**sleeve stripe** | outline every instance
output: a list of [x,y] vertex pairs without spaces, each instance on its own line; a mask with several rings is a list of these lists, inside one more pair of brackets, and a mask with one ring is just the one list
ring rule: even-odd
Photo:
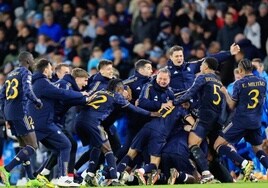
[[92,90],[94,93],[96,91],[101,82],[100,81],[96,82],[96,83]]
[[148,85],[148,87],[146,89],[145,94],[145,98],[148,99],[149,98],[149,94],[150,88],[152,85]]

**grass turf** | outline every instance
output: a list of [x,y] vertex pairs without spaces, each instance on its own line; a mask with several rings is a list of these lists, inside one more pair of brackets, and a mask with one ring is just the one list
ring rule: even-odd
[[[185,188],[255,188],[267,188],[268,186],[268,181],[262,181],[264,182],[252,183],[250,182],[246,183],[242,182],[236,183],[230,183],[212,184],[202,184],[180,185],[163,185],[145,186],[123,186],[124,187],[141,188],[150,188],[148,187],[157,188],[174,188],[178,187]],[[18,187],[14,186],[11,186],[11,188],[23,188],[23,186]],[[86,186],[80,186],[80,188],[86,188]],[[114,188],[119,188],[120,187],[113,187]],[[122,187],[121,185],[120,188],[123,188]]]

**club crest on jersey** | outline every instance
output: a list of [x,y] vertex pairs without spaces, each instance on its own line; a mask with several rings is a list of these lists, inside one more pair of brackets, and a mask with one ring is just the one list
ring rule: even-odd
[[155,96],[154,99],[154,101],[158,101],[158,96]]
[[191,69],[190,67],[189,67],[187,67],[187,71],[189,71],[190,73]]
[[140,86],[135,89],[137,90],[141,90],[141,87]]
[[174,74],[178,74],[178,71],[174,71]]

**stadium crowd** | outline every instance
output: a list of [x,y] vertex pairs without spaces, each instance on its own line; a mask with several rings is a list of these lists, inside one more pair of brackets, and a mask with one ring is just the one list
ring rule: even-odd
[[[158,184],[235,182],[241,178],[245,181],[267,180],[268,172],[268,143],[267,139],[268,109],[267,90],[268,72],[268,2],[264,0],[248,1],[212,0],[35,0],[0,0],[0,98],[1,106],[0,153],[3,161],[0,167],[1,182],[7,186],[16,184],[24,178],[27,186],[34,187],[77,186],[84,184],[91,186],[149,185]],[[19,177],[12,177],[19,168]]]

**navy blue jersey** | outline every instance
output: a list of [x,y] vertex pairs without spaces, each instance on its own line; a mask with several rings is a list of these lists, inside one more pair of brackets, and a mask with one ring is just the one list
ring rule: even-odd
[[94,75],[93,74],[93,78],[89,78],[89,82],[87,86],[87,89],[85,89],[91,93],[95,93],[93,92],[99,91],[103,89],[105,90],[107,88],[108,82],[111,80],[108,78],[103,76],[99,73],[98,73]]
[[241,126],[245,128],[251,129],[255,129],[261,126],[261,122],[262,110],[265,98],[266,92],[267,83],[264,79],[253,75],[248,75],[239,80],[234,83],[234,89],[233,93],[232,98],[237,103],[235,113],[233,119],[233,123],[236,125]]
[[[183,91],[189,89],[192,85],[194,81],[196,72],[197,73],[200,72],[200,68],[201,64],[204,60],[204,58],[199,60],[190,62],[185,62],[180,66],[175,66],[171,60],[168,61],[168,63],[167,67],[171,73],[171,78],[170,87],[172,88],[175,93]],[[231,55],[232,54],[228,51],[224,52],[222,52],[215,54],[209,56],[217,59],[219,61],[217,62],[222,62],[228,59]]]
[[33,90],[36,94],[42,101],[43,102],[43,106],[40,110],[36,110],[32,103],[28,102],[27,104],[27,108],[34,121],[36,130],[44,130],[44,131],[49,128],[47,127],[53,125],[55,112],[55,103],[60,100],[64,101],[77,99],[78,100],[83,100],[85,104],[86,102],[86,97],[83,96],[82,93],[74,91],[62,89],[58,88],[50,82],[48,78],[43,74],[39,72],[37,72],[33,74]]
[[[55,119],[54,117],[55,122],[60,124],[63,125],[65,124],[65,115],[69,109],[73,106],[78,105],[82,105],[84,104],[84,100],[79,99],[77,100],[72,100],[64,101],[60,100],[56,102],[55,107]],[[54,83],[55,86],[66,90],[78,91],[79,92],[80,90],[73,76],[70,75],[72,74],[65,74],[63,78]]]
[[195,80],[192,86],[186,92],[186,93],[179,98],[178,101],[175,101],[175,104],[178,103],[180,104],[184,102],[189,100],[196,95],[198,95],[199,102],[200,106],[200,113],[201,113],[205,111],[211,110],[215,112],[220,112],[221,110],[222,103],[223,99],[223,95],[220,89],[222,86],[222,84],[218,77],[214,74],[211,73],[207,74],[203,74],[198,76]]
[[33,92],[31,83],[32,81],[32,75],[30,71],[26,68],[21,66],[17,68],[10,73],[8,75],[4,85],[1,92],[2,110],[4,110],[4,115],[7,121],[8,120],[19,120],[23,118],[25,114],[27,114],[26,104],[28,100],[30,100],[35,104],[36,104],[38,99]]
[[147,127],[161,133],[162,135],[167,136],[169,135],[176,125],[181,126],[182,124],[180,120],[185,119],[188,115],[189,114],[186,109],[185,109],[180,106],[176,106],[169,110],[167,111],[163,109],[164,110],[160,110],[160,112],[162,115],[162,116],[158,118],[154,118],[149,122],[144,125],[144,127]]
[[144,76],[139,73],[136,71],[135,70],[135,74],[127,79],[123,81],[124,85],[128,85],[131,90],[132,96],[131,103],[134,104],[135,102],[139,97],[141,92],[144,85],[150,81],[150,77]]
[[170,100],[173,100],[174,98],[174,94],[170,87],[163,88],[161,87],[157,84],[155,79],[149,83],[144,86],[140,95],[139,100],[139,105],[140,107],[150,111],[156,111],[160,110],[162,103],[166,103]]
[[150,112],[142,109],[131,104],[120,94],[115,92],[111,92],[104,90],[102,90],[95,93],[94,94],[95,96],[89,104],[81,109],[81,111],[78,116],[79,120],[84,121],[88,121],[88,118],[90,118],[92,122],[94,118],[96,124],[98,124],[102,121],[106,119],[117,106],[120,107],[129,109],[135,112],[140,113],[144,115],[150,115]]
[[161,152],[177,154],[186,158],[186,159],[190,158],[190,153],[188,147],[188,138],[189,132],[187,132],[182,128],[184,127],[180,127],[173,130],[167,141],[167,143],[163,149],[163,151]]

